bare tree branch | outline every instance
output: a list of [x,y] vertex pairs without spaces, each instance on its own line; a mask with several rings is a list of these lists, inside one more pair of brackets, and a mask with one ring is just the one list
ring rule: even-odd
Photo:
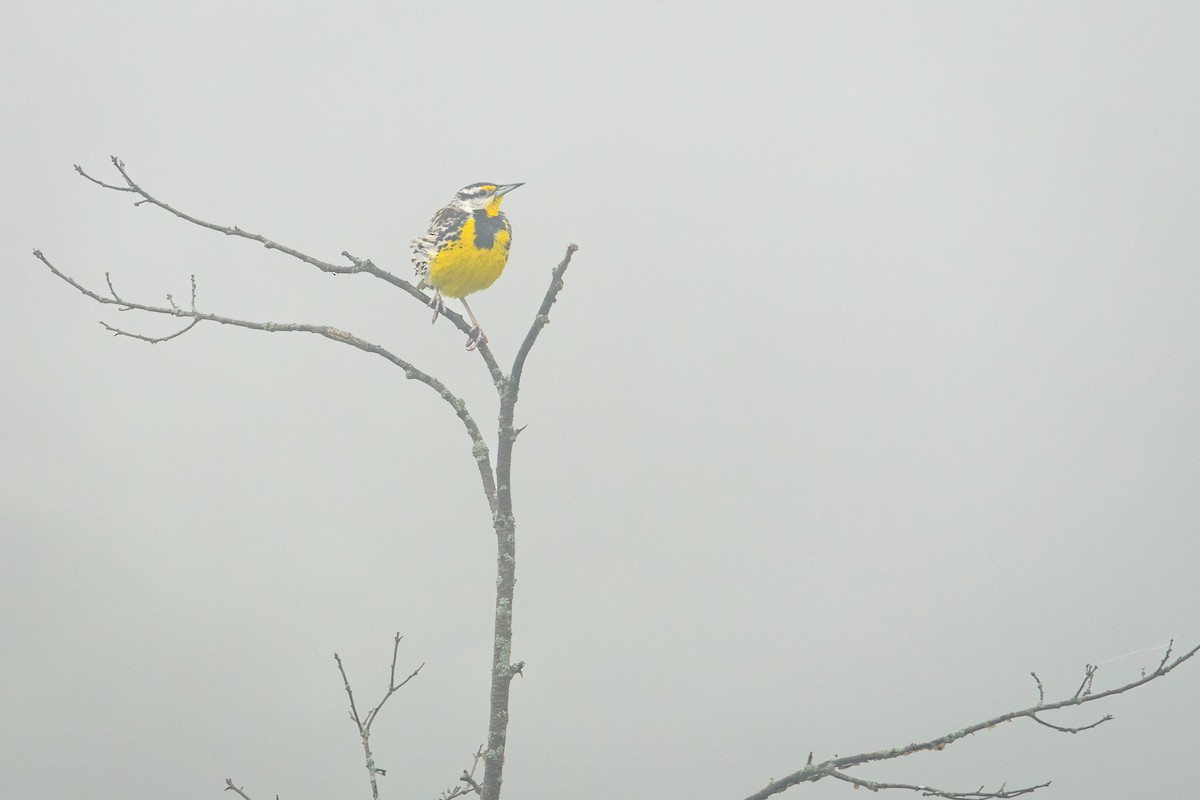
[[382,707],[393,694],[415,677],[425,665],[424,662],[397,685],[395,671],[399,644],[402,638],[398,632],[394,638],[393,657],[391,665],[388,688],[382,699],[364,718],[360,716],[354,698],[352,689],[339,654],[334,654],[335,661],[343,680],[344,688],[349,698],[350,716],[357,726],[365,757],[365,764],[369,777],[373,800],[379,800],[377,776],[386,775],[386,771],[376,765],[370,746],[371,727]]
[[131,178],[123,161],[114,155],[110,159],[124,181],[124,186],[107,183],[90,175],[79,164],[73,165],[77,173],[94,184],[110,190],[135,194],[141,198],[134,205],[149,204],[158,207],[187,222],[230,236],[238,237],[257,242],[267,249],[276,250],[332,274],[351,274],[361,272],[368,272],[418,297],[424,296],[414,285],[371,264],[371,268],[367,268],[364,261],[349,266],[330,263],[236,226],[226,226],[206,221],[178,209],[152,195]]
[[517,393],[525,362],[542,329],[549,323],[549,313],[563,286],[563,276],[578,248],[577,244],[569,244],[564,257],[552,272],[551,282],[532,324],[523,341],[515,358],[507,387],[512,393],[511,404],[515,405]]
[[418,675],[425,665],[424,662],[398,684],[396,683],[395,672],[399,645],[402,638],[397,631],[394,640],[393,657],[390,670],[388,690],[377,706],[369,712],[364,722],[365,728],[369,730],[382,707],[393,694]]
[[[411,283],[376,265],[369,259],[358,259],[343,250],[342,255],[351,262],[350,266],[328,262],[272,240],[260,234],[245,230],[237,226],[227,226],[207,221],[178,209],[152,195],[131,177],[124,162],[113,155],[111,161],[123,180],[124,185],[111,184],[89,175],[79,164],[73,165],[77,173],[94,184],[109,190],[133,194],[141,198],[134,205],[150,204],[162,209],[184,221],[222,234],[257,242],[267,249],[278,251],[331,274],[369,274],[392,285],[428,307],[431,298]],[[500,390],[502,374],[492,352],[483,346],[478,348],[496,387]],[[443,309],[441,313],[465,335],[469,335],[474,328],[463,316],[449,309]]]
[[1058,732],[1074,734],[1092,729],[1114,718],[1112,715],[1105,715],[1094,722],[1085,726],[1075,727],[1066,727],[1054,725],[1043,720],[1035,715],[1031,715],[1030,719],[1039,724]]
[[1047,727],[1066,733],[1075,733],[1093,728],[1113,717],[1107,715],[1091,725],[1075,728],[1068,728],[1052,725],[1038,718],[1038,714],[1097,701],[1132,690],[1164,676],[1200,652],[1200,644],[1171,661],[1173,640],[1156,669],[1136,680],[1103,692],[1094,692],[1092,686],[1097,669],[1096,665],[1086,664],[1084,679],[1076,693],[1069,698],[1048,704],[1044,702],[1044,691],[1040,680],[1034,675],[1039,691],[1039,702],[1032,707],[1005,713],[940,737],[900,747],[829,759],[813,765],[811,754],[805,767],[781,779],[772,781],[761,790],[749,796],[746,800],[763,800],[801,783],[814,782],[825,777],[832,777],[874,789],[898,788],[919,791],[926,795],[962,800],[1015,797],[1045,787],[1047,783],[1015,790],[1002,789],[997,792],[957,792],[905,784],[892,784],[863,781],[844,774],[843,770],[869,763],[885,761],[925,751],[939,751],[966,736],[992,729],[999,724],[1022,718],[1029,718]]
[[874,791],[897,789],[919,792],[922,796],[944,798],[948,800],[1002,800],[1021,796],[1049,786],[1049,781],[1038,785],[1015,790],[1007,790],[1004,785],[994,792],[985,791],[982,785],[978,790],[961,792],[942,790],[927,786],[899,783],[878,782],[860,779],[839,771],[830,769],[826,774],[830,777],[847,782],[858,788],[864,788]]
[[180,330],[172,334],[161,337],[152,337],[128,331],[114,327],[102,321],[100,323],[102,327],[111,332],[116,336],[123,336],[136,339],[147,342],[151,344],[155,344],[168,341],[183,335],[191,330],[203,320],[197,318]]
[[[98,303],[117,306],[125,310],[137,310],[174,317],[191,319],[196,322],[209,321],[231,326],[267,332],[300,332],[314,334],[384,358],[402,370],[407,378],[427,385],[449,404],[463,424],[473,443],[472,452],[477,464],[485,494],[493,513],[497,507],[495,480],[488,448],[478,426],[469,412],[464,401],[450,391],[442,382],[381,346],[334,327],[299,323],[256,322],[176,307],[157,306],[129,301],[117,297],[109,284],[113,297],[107,297],[87,288],[56,268],[42,252],[34,250],[34,255],[57,277]],[[133,333],[102,323],[105,328],[119,335],[150,341],[152,338]],[[160,340],[175,338],[186,331],[181,331]]]
[[1088,663],[1085,667],[1085,675],[1073,698],[1077,699],[1091,695],[1092,691],[1092,686],[1094,677],[1097,667]]

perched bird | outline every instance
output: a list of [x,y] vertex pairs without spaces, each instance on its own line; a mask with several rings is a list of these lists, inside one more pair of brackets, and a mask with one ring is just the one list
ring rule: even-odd
[[433,322],[444,307],[443,296],[461,299],[473,326],[466,348],[471,350],[488,341],[466,300],[467,296],[491,286],[501,274],[507,262],[511,240],[511,226],[500,208],[504,195],[524,184],[518,183],[505,185],[482,182],[469,185],[460,190],[448,204],[434,215],[427,233],[412,240],[413,261],[420,288],[432,287],[435,293],[429,304],[434,309]]

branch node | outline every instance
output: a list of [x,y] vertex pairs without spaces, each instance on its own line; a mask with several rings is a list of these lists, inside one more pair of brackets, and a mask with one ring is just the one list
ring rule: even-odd
[[236,786],[230,778],[226,778],[226,785],[223,791],[233,791],[245,800],[250,800],[249,796],[245,793],[244,788]]

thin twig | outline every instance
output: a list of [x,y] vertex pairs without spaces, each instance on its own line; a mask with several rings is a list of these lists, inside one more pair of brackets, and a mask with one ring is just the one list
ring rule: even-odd
[[203,320],[196,318],[186,326],[180,330],[172,334],[161,337],[151,337],[117,328],[100,320],[100,325],[117,336],[123,336],[155,344],[168,341],[183,335],[191,330]]
[[335,652],[334,655],[335,661],[344,683],[344,687],[349,699],[351,718],[362,731],[363,725],[356,707],[352,689],[339,654]]
[[518,390],[525,362],[540,332],[549,322],[549,312],[563,286],[563,276],[571,261],[573,255],[580,248],[575,244],[569,244],[564,257],[552,272],[551,282],[532,324],[517,352],[509,378],[509,387],[514,394],[513,402],[515,403],[515,394]]
[[418,675],[425,665],[423,661],[417,668],[398,684],[395,681],[395,672],[398,649],[402,636],[397,632],[395,636],[388,690],[378,704],[368,714],[364,724],[365,729],[369,731],[372,724],[385,703],[397,691]]
[[1160,673],[1164,671],[1164,666],[1170,658],[1172,651],[1173,651],[1174,639],[1170,639],[1163,657],[1160,662],[1159,666],[1156,671]]
[[112,282],[111,277],[109,272],[105,272],[105,277],[108,288],[114,300],[115,300],[119,303],[122,302],[115,289]]
[[1098,668],[1090,663],[1085,666],[1085,674],[1081,683],[1074,696],[1075,700],[1087,696],[1091,694],[1092,685],[1094,676]]
[[365,764],[369,779],[373,800],[379,800],[379,795],[377,775],[387,774],[384,770],[379,769],[376,764],[370,746],[370,731],[363,723],[358,712],[351,687],[342,662],[339,655],[335,652],[334,657],[343,680],[345,690],[348,696],[350,705],[350,715],[358,730],[362,747],[364,752]]
[[1074,727],[1067,727],[1055,725],[1047,722],[1035,715],[1030,715],[1030,719],[1039,724],[1056,731],[1064,733],[1074,734],[1092,729],[1114,718],[1112,715],[1105,715],[1096,721],[1086,726]]
[[368,271],[402,289],[407,287],[419,295],[419,291],[410,283],[376,267],[372,271],[353,266],[338,265],[317,258],[290,247],[281,244],[259,234],[244,230],[236,226],[226,226],[207,221],[180,210],[154,196],[132,179],[123,160],[113,155],[110,160],[125,182],[124,186],[109,184],[90,175],[78,164],[74,165],[76,172],[93,183],[107,189],[135,194],[142,198],[138,203],[156,206],[189,223],[224,234],[257,242],[267,249],[276,250],[332,274],[351,274],[363,271]]
[[924,796],[944,798],[946,800],[1004,800],[1021,796],[1049,786],[1049,781],[1033,786],[1012,790],[1003,787],[993,792],[984,791],[982,786],[979,790],[962,792],[943,790],[927,786],[902,783],[867,781],[836,770],[830,770],[826,774],[830,777],[847,782],[858,788],[865,788],[873,792],[890,789],[897,789],[917,792]]
[[474,777],[479,764],[485,754],[483,744],[474,753],[472,765],[470,771],[464,770],[459,779],[464,785],[451,787],[443,791],[437,800],[448,800],[474,793],[478,795],[481,791],[481,787]]

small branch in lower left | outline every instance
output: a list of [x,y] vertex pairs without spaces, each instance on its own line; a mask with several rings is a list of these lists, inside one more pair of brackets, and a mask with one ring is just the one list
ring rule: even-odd
[[344,666],[339,654],[335,653],[334,658],[343,680],[343,684],[349,700],[351,720],[356,724],[363,747],[366,767],[369,777],[373,800],[378,800],[379,796],[378,784],[376,776],[386,776],[386,770],[377,766],[370,745],[371,728],[381,709],[391,696],[419,674],[425,665],[424,662],[397,684],[395,673],[399,645],[402,637],[397,631],[394,638],[393,654],[387,691],[377,705],[368,712],[365,717],[360,715]]

